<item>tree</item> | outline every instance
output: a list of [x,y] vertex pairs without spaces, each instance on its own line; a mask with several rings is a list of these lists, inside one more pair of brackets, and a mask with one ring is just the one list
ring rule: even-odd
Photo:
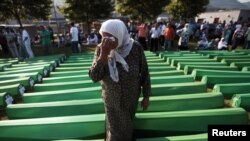
[[49,17],[52,4],[52,0],[10,0],[0,0],[0,17],[2,21],[6,21],[10,19],[16,19],[17,21],[20,25],[21,28],[22,26],[22,20],[25,19],[48,19],[48,17]]
[[62,7],[61,10],[65,17],[71,20],[71,21],[80,22],[85,22],[87,23],[88,33],[90,30],[90,24],[94,21],[100,19],[104,19],[109,17],[113,11],[114,7],[114,4],[112,0],[66,0],[66,6]]
[[172,0],[172,2],[168,5],[165,8],[166,11],[176,19],[181,18],[185,20],[190,18],[194,18],[198,14],[205,11],[206,10],[206,6],[209,4],[209,0]]
[[169,0],[116,0],[116,11],[123,15],[124,16],[131,16],[131,18],[135,19],[139,19],[142,21],[155,19],[158,15],[162,13],[163,11],[164,6],[168,4],[171,1]]

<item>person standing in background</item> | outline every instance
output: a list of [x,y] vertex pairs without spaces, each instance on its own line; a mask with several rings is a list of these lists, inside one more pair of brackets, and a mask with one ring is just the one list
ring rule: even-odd
[[27,31],[22,27],[20,28],[21,30],[21,41],[24,48],[27,54],[25,57],[26,59],[26,57],[29,58],[33,58],[34,56],[31,46],[31,39]]
[[141,24],[137,27],[138,33],[138,39],[139,43],[143,46],[144,50],[147,50],[147,45],[146,40],[148,36],[148,31],[149,33],[148,29],[147,24],[143,23]]
[[41,26],[41,33],[40,31],[41,43],[44,51],[44,55],[49,55],[51,52],[51,33],[45,26]]
[[78,47],[79,39],[78,32],[79,32],[77,27],[75,27],[74,21],[73,23],[72,21],[70,30],[71,40],[71,45],[72,53],[79,53],[80,52]]

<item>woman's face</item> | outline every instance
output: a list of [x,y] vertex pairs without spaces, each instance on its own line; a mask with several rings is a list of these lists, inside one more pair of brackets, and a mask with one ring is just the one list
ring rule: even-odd
[[102,34],[102,44],[103,42],[107,42],[111,44],[112,44],[112,49],[115,49],[118,45],[118,39],[111,34],[106,32],[102,32],[101,36]]

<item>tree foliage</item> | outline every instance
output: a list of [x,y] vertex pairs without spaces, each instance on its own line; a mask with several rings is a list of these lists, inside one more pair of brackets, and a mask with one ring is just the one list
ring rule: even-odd
[[52,1],[50,0],[0,0],[0,19],[1,21],[5,21],[11,19],[16,19],[20,25],[21,27],[22,25],[22,24],[21,20],[26,19],[48,19],[50,12],[52,4]]
[[71,20],[71,21],[80,22],[86,22],[89,28],[90,23],[98,19],[104,19],[109,17],[113,11],[114,9],[114,3],[111,1],[113,0],[66,0],[66,4],[61,10],[65,17]]
[[209,0],[172,0],[172,2],[168,5],[165,8],[166,11],[176,19],[180,18],[185,19],[193,18],[194,17],[198,14],[205,11],[206,10],[206,6],[209,4]]
[[139,19],[143,21],[149,19],[147,20],[151,20],[153,19],[163,12],[163,8],[171,1],[169,0],[116,0],[116,11],[120,13],[124,16],[130,16],[130,17],[135,19]]

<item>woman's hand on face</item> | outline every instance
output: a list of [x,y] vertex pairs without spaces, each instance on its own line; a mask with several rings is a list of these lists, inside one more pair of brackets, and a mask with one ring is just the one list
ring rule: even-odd
[[108,54],[109,55],[111,50],[115,49],[118,43],[117,42],[114,37],[103,37],[101,44],[99,44],[101,51],[100,58],[98,58],[104,62],[107,62],[108,58]]

